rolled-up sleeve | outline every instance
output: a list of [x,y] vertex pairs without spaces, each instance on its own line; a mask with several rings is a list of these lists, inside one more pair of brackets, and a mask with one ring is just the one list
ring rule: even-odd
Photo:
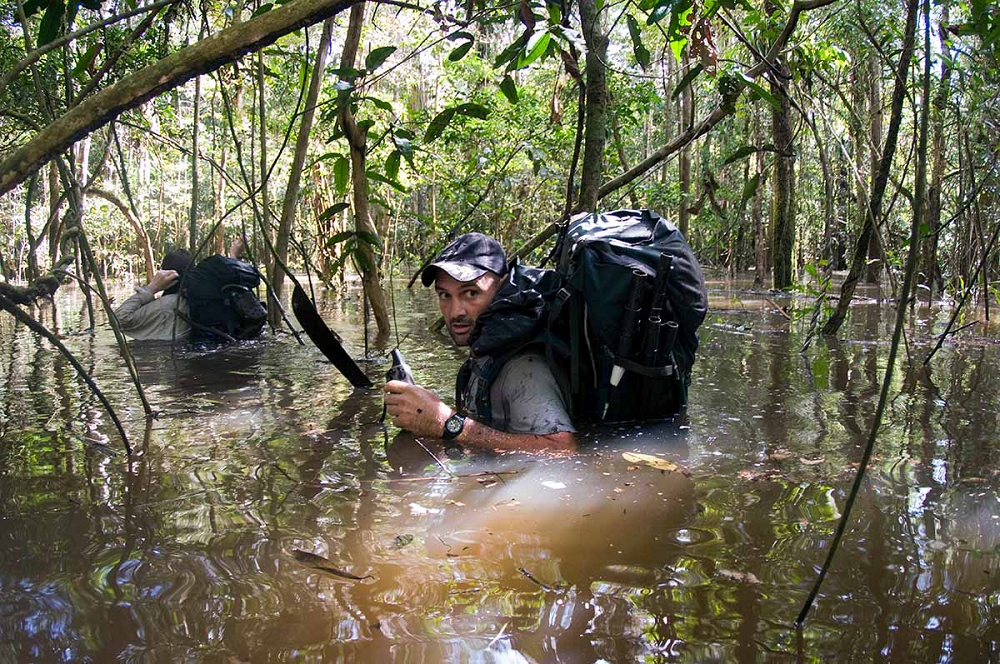
[[114,312],[123,331],[135,330],[149,324],[151,317],[157,315],[147,307],[144,311],[143,307],[153,302],[155,298],[148,288],[141,286],[135,288],[135,293],[122,303]]

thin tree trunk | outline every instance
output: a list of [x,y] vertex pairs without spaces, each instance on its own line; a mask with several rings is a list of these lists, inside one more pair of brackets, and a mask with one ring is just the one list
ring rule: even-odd
[[[690,143],[681,148],[678,159],[678,175],[680,191],[680,207],[678,215],[678,227],[684,237],[688,236],[688,228],[690,219],[691,193],[691,145]],[[678,117],[680,129],[684,130],[688,129],[693,125],[694,115],[694,104],[692,87],[688,84],[679,96],[678,103]],[[691,64],[685,49],[683,60],[684,70],[687,71]]]
[[584,152],[581,173],[580,190],[576,211],[593,211],[597,209],[598,194],[603,176],[603,155],[606,139],[607,94],[606,69],[608,39],[601,27],[600,13],[594,0],[579,0],[582,30],[587,49],[586,60],[586,125],[584,135]]
[[116,206],[132,227],[142,251],[145,264],[147,279],[152,279],[155,272],[155,267],[149,235],[127,206],[116,196],[110,192],[96,187],[91,187],[87,193],[103,199]]
[[[324,70],[332,37],[333,19],[324,22],[302,116],[282,208],[275,249],[281,261],[287,263],[289,237],[295,218],[302,173],[309,146],[309,141]],[[283,290],[284,273],[278,270],[272,279],[275,299],[281,300]],[[281,324],[281,312],[270,299],[269,304],[269,315],[274,325]]]
[[[765,225],[763,206],[763,181],[766,177],[765,166],[765,155],[763,151],[758,151],[755,156],[755,166],[758,184],[751,203],[751,211],[755,243],[755,274],[754,283],[756,287],[763,287],[769,273],[769,239],[771,235]],[[756,145],[762,144],[762,132],[760,114],[754,113],[754,141]]]
[[771,111],[773,141],[777,152],[774,177],[772,182],[773,190],[771,215],[773,287],[779,290],[791,286],[793,279],[793,249],[795,234],[794,203],[793,191],[794,185],[794,157],[793,134],[790,115],[791,111],[787,82],[783,77],[789,73],[786,65],[780,60],[776,63],[777,73],[771,73],[770,88],[779,105]]
[[[267,119],[265,102],[266,88],[264,72],[263,51],[258,51],[256,60],[257,66],[256,78],[257,78],[259,137],[259,168],[261,204],[260,213],[260,232],[267,235],[263,242],[265,247],[269,244],[270,232],[270,204],[268,188],[268,175],[269,165],[267,157]],[[264,257],[265,269],[269,283],[273,283],[278,266],[271,255],[265,252]],[[259,257],[260,253],[255,245],[254,255]],[[267,299],[270,307],[271,299]]]
[[[879,66],[872,58],[869,62],[869,72],[868,76],[869,90],[868,104],[870,116],[869,159],[873,182],[877,171],[880,147],[882,143],[883,126],[881,103],[881,91],[878,78]],[[884,253],[880,244],[879,233],[873,232],[869,242],[865,281],[870,284],[877,284],[882,270],[882,259]]]
[[[927,198],[927,231],[922,240],[921,264],[920,271],[928,291],[928,304],[933,300],[936,290],[943,290],[943,280],[937,254],[942,210],[942,188],[946,163],[945,142],[945,122],[951,74],[950,57],[941,57],[941,73],[937,91],[932,102],[933,136],[931,149],[932,159],[932,166]],[[946,30],[939,26],[939,40],[941,55],[951,56]],[[949,4],[946,0],[940,4],[941,18],[941,26],[949,22]]]
[[189,240],[188,245],[190,253],[193,257],[198,246],[198,214],[199,180],[198,166],[199,156],[199,137],[200,115],[201,93],[200,76],[196,76],[195,80],[193,110],[193,118],[191,166],[191,194],[189,218]]
[[895,75],[890,118],[885,144],[876,177],[873,182],[873,188],[864,225],[859,235],[853,258],[852,265],[847,277],[841,286],[840,297],[835,310],[824,326],[823,331],[824,335],[835,335],[844,321],[858,281],[862,273],[870,239],[881,213],[881,204],[889,178],[902,118],[902,109],[908,81],[908,72],[915,48],[915,32],[917,8],[917,0],[908,0],[906,21],[901,54]]
[[[345,105],[340,117],[350,149],[351,173],[356,231],[378,238],[377,232],[371,221],[366,170],[366,131],[359,127],[349,105]],[[382,289],[374,253],[367,242],[359,241],[357,245],[363,286],[376,320],[379,336],[387,336],[391,330],[386,297]],[[364,22],[365,2],[351,7],[350,22],[341,60],[341,68],[353,68],[356,59],[361,30]]]

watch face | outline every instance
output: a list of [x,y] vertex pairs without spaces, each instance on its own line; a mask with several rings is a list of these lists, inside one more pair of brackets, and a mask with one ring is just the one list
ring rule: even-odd
[[446,422],[446,428],[449,433],[457,434],[461,430],[462,426],[462,420],[456,417],[450,417]]

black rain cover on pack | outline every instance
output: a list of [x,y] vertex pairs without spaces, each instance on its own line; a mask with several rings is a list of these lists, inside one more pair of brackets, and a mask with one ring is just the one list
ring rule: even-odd
[[679,329],[673,353],[684,374],[690,372],[698,345],[696,331],[707,315],[707,292],[701,268],[691,249],[678,229],[655,212],[648,210],[621,210],[602,214],[587,213],[575,216],[570,221],[560,259],[560,271],[567,275],[573,288],[583,294],[588,306],[588,323],[603,344],[613,349],[621,336],[622,308],[606,306],[610,303],[625,303],[634,269],[646,274],[652,284],[655,280],[657,266],[661,253],[672,256],[666,293]]
[[188,303],[190,319],[194,324],[193,341],[217,341],[222,337],[211,333],[212,329],[220,331],[235,339],[248,339],[257,336],[261,331],[266,320],[266,311],[252,291],[260,284],[260,274],[253,265],[244,261],[219,255],[213,255],[201,261],[186,273],[184,283],[184,295]]
[[[574,420],[611,422],[657,420],[675,416],[686,403],[690,372],[698,345],[696,331],[707,313],[707,294],[700,266],[680,232],[656,213],[646,210],[625,210],[601,214],[581,214],[571,219],[564,238],[558,270],[547,270],[514,264],[487,310],[477,320],[469,342],[474,355],[495,358],[487,380],[481,382],[481,393],[475,396],[480,414],[489,413],[488,387],[509,357],[529,346],[544,348],[551,362],[567,370],[566,388],[571,398]],[[465,368],[459,374],[457,389],[460,402],[469,374]],[[631,306],[636,310],[631,318],[624,313]]]

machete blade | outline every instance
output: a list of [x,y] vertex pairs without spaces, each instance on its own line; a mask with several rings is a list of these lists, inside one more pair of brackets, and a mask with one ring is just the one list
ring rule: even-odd
[[312,341],[341,373],[347,378],[354,387],[371,387],[372,383],[344,349],[340,337],[326,325],[313,304],[300,286],[296,283],[292,298],[292,306],[294,314],[308,336]]

